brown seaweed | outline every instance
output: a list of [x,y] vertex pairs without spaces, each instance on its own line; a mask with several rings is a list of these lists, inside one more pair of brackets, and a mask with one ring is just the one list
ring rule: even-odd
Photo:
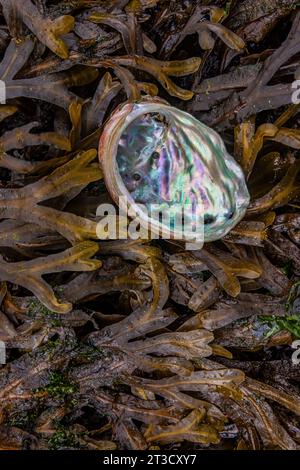
[[[298,2],[288,0],[224,2],[169,2],[162,0],[61,1],[1,0],[0,52],[0,79],[5,82],[7,103],[0,105],[0,212],[0,340],[6,345],[6,364],[0,365],[0,450],[88,449],[93,450],[197,449],[300,449],[300,422],[299,368],[291,362],[292,341],[300,338],[299,303],[300,246],[299,105],[292,103],[292,82],[299,77],[299,40],[300,16]],[[110,200],[103,182],[96,149],[107,117],[122,103],[138,101],[144,95],[157,96],[193,114],[222,133],[225,143],[244,171],[252,199],[245,218],[220,241],[207,244],[201,250],[187,251],[183,243],[172,240],[108,240],[97,231],[97,205]]]

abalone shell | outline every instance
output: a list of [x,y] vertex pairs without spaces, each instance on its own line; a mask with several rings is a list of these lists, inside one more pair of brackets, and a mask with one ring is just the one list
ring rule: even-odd
[[[221,138],[215,131],[197,120],[191,115],[161,102],[146,102],[128,103],[120,107],[112,116],[105,127],[99,146],[99,153],[104,172],[105,182],[114,200],[118,203],[118,196],[127,196],[135,207],[142,203],[147,210],[143,209],[143,218],[146,222],[152,214],[149,210],[155,206],[158,212],[167,210],[170,217],[172,234],[176,235],[178,216],[181,208],[187,207],[184,223],[189,222],[193,228],[190,232],[185,230],[182,239],[192,240],[197,221],[202,220],[204,241],[211,241],[221,238],[229,232],[243,216],[249,203],[249,195],[243,172],[233,157],[229,155]],[[156,226],[157,231],[165,232],[162,219]]]

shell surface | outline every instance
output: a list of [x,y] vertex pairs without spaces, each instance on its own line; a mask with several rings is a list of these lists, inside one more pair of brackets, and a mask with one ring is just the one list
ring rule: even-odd
[[[197,219],[203,221],[204,241],[211,241],[221,238],[229,232],[243,216],[249,203],[249,194],[242,170],[233,158],[229,155],[221,138],[217,133],[187,113],[163,103],[146,101],[138,103],[129,103],[121,106],[112,116],[106,125],[99,144],[99,154],[107,187],[113,199],[118,203],[118,197],[126,196],[135,208],[141,203],[144,208],[141,215],[146,222],[155,206],[157,212],[168,210],[171,229],[176,233],[176,223],[181,208],[187,208],[188,218],[194,228]],[[182,239],[189,240],[194,236],[185,231]],[[156,226],[158,232],[163,224],[161,220]]]

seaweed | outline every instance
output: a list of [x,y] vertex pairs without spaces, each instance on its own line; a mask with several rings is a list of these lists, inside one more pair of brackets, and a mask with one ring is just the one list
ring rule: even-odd
[[[299,104],[292,103],[293,81],[299,77],[299,2],[293,0],[217,1],[114,0],[102,2],[91,0],[59,1],[1,0],[0,51],[0,78],[6,85],[6,104],[0,104],[0,341],[6,342],[6,364],[0,365],[0,450],[56,450],[65,449],[116,450],[225,449],[299,449],[300,422],[299,368],[292,364],[292,342],[300,337],[299,293],[300,255]],[[186,110],[220,132],[227,146],[243,169],[252,199],[244,219],[220,241],[205,244],[201,250],[188,251],[183,243],[175,240],[107,240],[105,231],[97,231],[97,205],[110,201],[96,153],[105,122],[119,105],[150,96]]]

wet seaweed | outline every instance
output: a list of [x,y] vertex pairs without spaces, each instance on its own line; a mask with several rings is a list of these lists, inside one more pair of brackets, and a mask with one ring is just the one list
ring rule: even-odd
[[[1,0],[0,51],[0,79],[5,82],[7,103],[0,105],[0,214],[0,340],[6,344],[6,364],[0,365],[0,449],[170,449],[175,444],[190,449],[300,449],[300,369],[291,362],[293,340],[300,338],[299,301],[300,252],[299,105],[292,103],[293,81],[299,77],[300,27],[299,2],[287,0],[226,2],[216,1],[115,0],[100,2],[93,0],[63,1]],[[191,113],[219,131],[245,173],[252,199],[245,218],[221,241],[206,244],[202,250],[186,251],[182,243],[158,240],[105,240],[97,230],[97,205],[110,200],[102,179],[96,151],[105,121],[121,102],[138,100],[145,95],[157,96]]]

